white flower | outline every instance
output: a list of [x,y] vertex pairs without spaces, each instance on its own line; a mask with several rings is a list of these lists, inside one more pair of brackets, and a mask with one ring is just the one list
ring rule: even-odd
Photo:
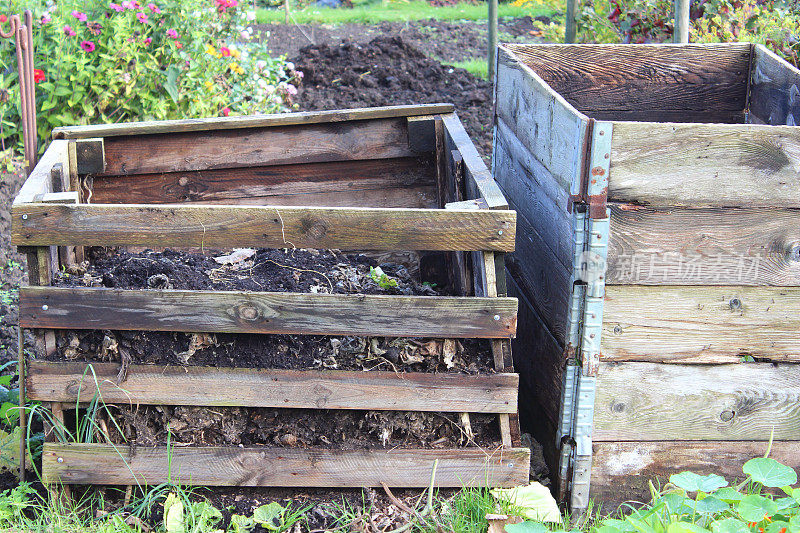
[[256,12],[252,10],[246,12],[246,19],[251,22],[256,20]]
[[295,66],[293,62],[287,62],[285,65],[286,69],[289,71],[293,71],[295,68]]
[[267,66],[267,62],[263,60],[260,60],[256,61],[256,68],[259,70],[264,70]]

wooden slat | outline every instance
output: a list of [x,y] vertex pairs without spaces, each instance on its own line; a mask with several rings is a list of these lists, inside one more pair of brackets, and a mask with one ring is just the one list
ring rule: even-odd
[[507,44],[507,48],[577,109],[599,120],[645,120],[653,122],[696,120],[699,114],[705,122],[727,121],[738,115],[739,121],[743,121],[746,104],[750,54],[750,45],[746,43],[737,44],[708,44],[674,45],[647,44],[635,47],[613,44],[591,45],[541,45]]
[[762,440],[773,431],[776,440],[800,440],[800,365],[757,363],[705,366],[631,362],[627,363],[601,363],[598,376],[594,420],[593,441],[676,440]]
[[16,245],[164,246],[224,248],[235,247],[264,247],[335,248],[346,250],[434,250],[453,251],[476,250],[509,251],[514,249],[516,215],[513,211],[367,208],[162,205],[28,205],[15,205],[12,211],[12,240]]
[[579,193],[582,161],[582,150],[588,118],[580,113],[560,95],[554,91],[531,69],[511,53],[506,45],[499,46],[497,79],[496,117],[503,120],[536,159],[561,183],[565,184],[565,192],[575,194]]
[[47,149],[35,167],[29,174],[22,186],[14,201],[14,205],[21,204],[34,201],[34,197],[40,194],[53,192],[51,173],[56,164],[61,164],[64,169],[68,168],[67,153],[67,141],[53,141]]
[[779,362],[800,362],[800,287],[785,288],[705,286],[701,290],[685,286],[606,286],[605,301],[603,313],[602,358],[607,361],[677,362],[692,363],[740,363],[744,355],[758,359]]
[[518,376],[512,373],[487,375],[474,375],[384,372],[287,370],[240,368],[235,369],[198,367],[130,365],[124,382],[116,384],[119,365],[110,363],[58,363],[30,361],[28,384],[29,397],[34,400],[66,402],[90,401],[99,387],[104,402],[125,404],[268,407],[326,409],[346,409],[510,413],[516,413]]
[[507,209],[508,205],[504,196],[495,182],[490,172],[456,114],[442,115],[442,121],[451,150],[458,150],[463,158],[464,173],[468,188],[474,186],[477,194],[473,194],[473,198],[483,198],[490,209]]
[[436,104],[408,105],[349,109],[232,117],[221,117],[160,121],[133,122],[98,125],[62,127],[53,129],[53,139],[74,139],[96,137],[107,137],[182,132],[191,132],[293,125],[316,124],[360,120],[429,115],[454,112],[454,105],[446,103]]
[[782,59],[761,44],[754,45],[751,73],[750,112],[762,122],[771,125],[800,125],[800,70]]
[[175,172],[256,166],[406,157],[417,155],[408,145],[407,123],[405,118],[390,118],[365,121],[270,127],[259,129],[241,129],[112,137],[105,139],[106,175],[124,175],[167,172]]
[[434,461],[439,459],[434,485],[439,487],[488,486],[508,487],[527,484],[528,478],[530,450],[526,448],[506,449],[490,451],[477,449],[388,449],[344,451],[325,449],[299,449],[260,447],[239,448],[231,447],[175,448],[169,451],[165,447],[132,449],[128,447],[97,444],[64,444],[46,443],[43,452],[43,482],[47,483],[120,485],[138,482],[153,485],[168,481],[196,486],[279,486],[302,487],[375,487],[383,483],[395,487],[427,487],[430,482]]
[[770,456],[796,470],[800,469],[800,442],[788,441],[778,441],[771,443],[763,441],[731,441],[685,442],[594,442],[593,449],[590,495],[609,514],[625,501],[650,502],[649,481],[656,479],[661,482],[654,485],[663,487],[671,475],[686,471],[694,472],[700,475],[716,474],[724,476],[731,484],[744,478],[741,466],[750,459],[762,456],[771,448]]
[[80,288],[26,287],[20,289],[20,324],[24,327],[41,327],[63,329],[96,329],[247,333],[286,333],[316,335],[355,335],[400,337],[509,338],[515,334],[517,302],[512,298],[439,297],[407,296],[236,292],[220,291],[147,290],[124,290],[100,288]]
[[661,206],[800,207],[800,172],[800,128],[787,126],[715,124],[661,124],[649,122],[614,122],[608,193],[609,200]]
[[435,207],[435,187],[434,172],[430,158],[403,158],[288,165],[120,176],[94,177],[92,203],[99,204],[109,203],[168,204],[185,202],[238,205],[293,205],[355,207]]
[[687,209],[677,208],[652,208],[626,204],[609,204],[611,214],[607,277],[607,284],[752,285],[800,285],[800,210],[768,208]]

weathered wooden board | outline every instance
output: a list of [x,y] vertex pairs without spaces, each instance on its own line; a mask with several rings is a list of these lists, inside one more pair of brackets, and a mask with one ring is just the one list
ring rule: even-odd
[[436,207],[435,190],[435,172],[430,158],[386,159],[288,165],[120,176],[98,176],[93,178],[92,203],[99,204],[166,204],[189,202],[196,203],[240,205],[293,205],[355,207]]
[[775,285],[800,286],[800,210],[771,208],[704,208],[696,209],[644,207],[630,204],[612,203],[607,274],[607,284],[756,285]]
[[395,487],[428,487],[434,462],[438,458],[435,483],[439,487],[488,486],[512,486],[528,484],[530,450],[526,448],[488,450],[476,449],[383,449],[346,451],[323,449],[301,449],[262,447],[177,447],[173,449],[119,446],[99,444],[66,444],[46,443],[43,452],[43,483],[124,485],[138,483],[153,485],[167,481],[202,486],[282,486],[305,487],[375,487],[383,483]]
[[159,205],[127,204],[123,205],[96,204],[62,205],[23,204],[12,207],[12,241],[17,245],[163,246],[224,248],[237,247],[270,247],[335,248],[346,250],[433,250],[456,251],[479,250],[510,251],[514,249],[516,215],[513,211],[421,209],[306,207]]
[[468,412],[516,413],[518,375],[513,373],[478,375],[344,371],[322,371],[168,366],[130,365],[125,381],[117,384],[119,365],[110,363],[59,363],[30,361],[27,386],[30,400],[66,402],[90,401],[99,388],[104,403],[129,404],[263,407]]
[[[517,250],[512,254],[506,254],[506,262],[509,270],[518,284],[521,291],[530,301],[548,328],[562,346],[566,342],[568,315],[573,282],[571,270],[567,269],[551,251],[526,217],[520,214],[517,218],[518,234]],[[510,200],[511,209],[516,209],[516,198]]]
[[28,202],[32,202],[37,195],[45,193],[54,192],[52,184],[52,173],[54,166],[60,164],[62,169],[68,169],[67,141],[53,141],[39,160],[35,168],[31,171],[14,200],[14,205],[20,204]]
[[52,135],[54,139],[74,139],[96,137],[106,137],[181,132],[194,132],[230,129],[257,128],[292,125],[315,124],[398,117],[409,117],[453,112],[454,105],[446,103],[432,104],[389,106],[383,107],[289,113],[232,117],[221,117],[160,121],[152,121],[64,127],[55,128]]
[[509,44],[505,47],[535,72],[558,93],[580,111],[599,120],[644,120],[650,122],[717,122],[744,121],[750,59],[750,45],[746,43],[729,44],[670,45],[650,44],[635,47],[612,44],[590,45],[537,45]]
[[753,46],[753,62],[751,70],[750,106],[750,112],[762,122],[770,125],[783,125],[796,126],[800,125],[800,70],[779,57],[761,44]]
[[[717,474],[724,476],[731,484],[744,478],[742,467],[745,462],[755,457],[763,456],[770,447],[770,443],[763,441],[729,441],[685,442],[594,442],[590,494],[597,504],[602,504],[603,513],[611,513],[625,501],[650,502],[648,482],[656,478],[663,488],[671,474],[689,471],[702,475]],[[800,469],[800,442],[777,441],[772,443],[770,456],[796,470]]]
[[39,327],[61,329],[96,329],[247,333],[327,335],[339,334],[372,336],[413,337],[509,338],[515,334],[517,302],[512,298],[441,297],[250,292],[169,290],[127,290],[96,288],[25,287],[20,289],[20,326],[25,327]]
[[658,441],[705,440],[763,440],[769,437],[773,428],[775,440],[800,440],[800,365],[757,363],[704,366],[631,362],[627,363],[601,363],[598,375],[594,419],[593,441],[627,441],[650,440]]
[[800,207],[800,137],[800,128],[785,126],[714,124],[661,124],[649,122],[615,122],[613,128],[608,195],[609,200],[661,206],[786,207]]
[[362,121],[268,127],[259,129],[239,129],[113,137],[105,139],[106,175],[124,175],[289,164],[406,157],[418,155],[409,147],[406,118],[388,118]]
[[533,157],[502,119],[498,119],[497,123],[494,148],[494,166],[495,178],[506,196],[513,199],[516,211],[524,216],[552,253],[565,268],[572,268],[575,240],[573,214],[568,212],[569,198],[565,184],[559,183],[541,163]]
[[675,362],[690,363],[734,363],[742,361],[743,356],[751,356],[756,359],[779,362],[800,362],[800,287],[775,288],[771,287],[705,286],[701,290],[685,286],[629,286],[606,286],[603,315],[602,358],[607,361]]
[[489,209],[500,210],[509,208],[506,199],[495,182],[490,172],[456,114],[442,115],[442,121],[448,146],[459,151],[463,162],[465,178],[468,189],[473,189],[472,198],[482,198],[487,204]]
[[573,195],[579,192],[582,163],[582,149],[588,122],[588,118],[581,114],[560,95],[554,91],[532,70],[510,52],[506,44],[499,47],[497,74],[496,117],[503,120],[536,159],[561,183],[565,184],[565,190]]

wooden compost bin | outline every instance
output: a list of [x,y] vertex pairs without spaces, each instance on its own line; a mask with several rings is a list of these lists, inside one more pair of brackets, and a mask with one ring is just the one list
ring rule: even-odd
[[518,215],[517,251],[508,256],[509,294],[520,297],[519,328],[513,352],[521,377],[521,417],[544,445],[560,497],[579,510],[593,497],[609,508],[627,499],[648,500],[647,480],[687,469],[741,478],[741,463],[766,451],[774,428],[773,457],[800,468],[800,259],[800,127],[800,72],[761,46],[739,43],[697,45],[505,45],[500,47],[496,83],[494,175]]
[[[496,373],[486,375],[296,370],[130,365],[126,379],[116,385],[117,365],[93,364],[106,404],[430,411],[457,413],[465,425],[471,412],[496,413],[503,443],[495,449],[468,448],[428,449],[409,448],[341,450],[260,446],[230,447],[174,447],[45,442],[41,469],[45,483],[115,484],[160,483],[171,473],[173,481],[204,485],[356,487],[380,485],[426,487],[437,459],[437,486],[526,484],[531,451],[518,447],[517,398],[518,375],[513,372],[509,342],[516,329],[517,301],[505,296],[502,255],[515,249],[515,218],[450,105],[438,104],[261,116],[60,128],[13,204],[13,242],[28,252],[31,286],[20,289],[20,327],[35,328],[41,352],[54,351],[54,329],[120,330],[491,339]],[[201,250],[243,247],[440,252],[449,278],[462,296],[402,296],[57,287],[48,287],[53,270],[79,261],[88,247],[180,247]],[[34,358],[24,361],[27,399],[48,404],[57,416],[94,396],[96,384],[85,363],[55,362]]]

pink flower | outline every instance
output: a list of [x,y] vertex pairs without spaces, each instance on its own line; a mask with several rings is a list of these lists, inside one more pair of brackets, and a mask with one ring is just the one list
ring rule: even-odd
[[222,57],[229,57],[232,55],[230,49],[226,47],[221,47],[220,46],[219,51]]
[[92,52],[94,51],[96,47],[94,42],[85,40],[80,43],[80,47],[86,52]]
[[137,20],[141,23],[147,23],[148,19],[148,16],[144,13],[140,12],[136,14],[136,16]]
[[287,84],[285,88],[286,91],[288,95],[293,96],[297,94],[297,89],[294,85],[290,84]]
[[87,20],[87,15],[84,13],[80,12],[76,10],[73,10],[71,14],[72,16],[82,22],[86,22]]
[[178,42],[175,43],[176,48],[180,49],[184,48],[183,47],[182,43]]
[[122,12],[126,9],[121,5],[116,3],[110,3],[109,6],[112,9],[117,12]]
[[299,79],[303,79],[304,75],[302,71],[295,71],[294,76]]
[[69,25],[65,25],[63,28],[63,31],[65,35],[70,36],[74,36],[77,34],[76,33]]
[[166,31],[166,35],[171,38],[176,39],[179,37],[179,36],[176,30],[172,29],[170,29]]
[[162,12],[161,11],[155,4],[151,3],[147,6],[151,11],[151,12],[155,14],[159,14]]
[[150,44],[152,42],[152,38],[148,37],[145,40],[144,38],[144,43],[146,46]]
[[229,107],[226,107],[221,110],[222,115],[227,117],[228,115],[229,117],[230,111],[231,111]]
[[49,13],[45,13],[41,18],[40,23],[43,25],[48,23],[52,21],[52,19]]
[[8,17],[4,14],[0,14],[0,23],[4,23],[8,21]]
[[136,8],[131,0],[124,0],[121,5],[123,9],[130,10],[135,10]]

